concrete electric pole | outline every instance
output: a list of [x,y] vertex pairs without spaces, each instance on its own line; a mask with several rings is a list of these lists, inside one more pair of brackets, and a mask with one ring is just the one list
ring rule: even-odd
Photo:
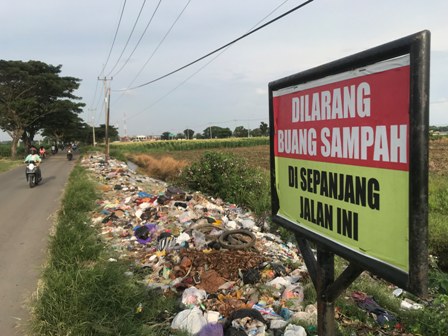
[[105,112],[106,116],[105,129],[105,159],[106,163],[108,163],[109,157],[109,139],[108,130],[109,126],[110,110],[110,87],[109,80],[110,82],[113,78],[114,77],[106,78],[108,77],[100,78],[98,76],[98,80],[102,80],[104,82],[105,100]]

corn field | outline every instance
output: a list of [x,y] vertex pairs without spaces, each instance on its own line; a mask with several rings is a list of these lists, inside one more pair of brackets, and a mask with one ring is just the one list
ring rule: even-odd
[[223,139],[189,140],[170,140],[152,141],[133,143],[135,142],[123,143],[112,143],[110,146],[111,150],[115,149],[131,153],[140,152],[138,153],[153,152],[186,151],[191,150],[221,148],[250,147],[250,146],[269,145],[269,137],[255,137],[253,138],[231,138]]

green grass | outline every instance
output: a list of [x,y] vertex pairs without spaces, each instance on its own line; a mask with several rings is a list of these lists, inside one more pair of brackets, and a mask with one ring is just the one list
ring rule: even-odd
[[448,193],[448,179],[442,175],[430,175],[429,190],[429,245],[430,253],[437,256],[440,267],[446,272],[448,272]]
[[0,173],[11,170],[12,169],[23,164],[23,161],[21,160],[14,160],[2,158],[0,158]]
[[[0,159],[3,158],[10,158],[11,156],[11,144],[9,143],[1,143],[0,146]],[[22,146],[24,145],[19,145],[17,148],[17,154],[16,158],[20,158],[23,157],[23,159],[26,155],[25,152],[26,152],[24,147]]]
[[[76,166],[70,178],[59,215],[55,233],[50,242],[48,264],[42,275],[41,287],[33,304],[33,320],[30,327],[32,335],[169,335],[169,325],[158,326],[155,331],[151,326],[158,323],[159,312],[167,310],[171,315],[176,308],[175,301],[148,289],[131,277],[124,275],[130,266],[125,262],[109,262],[108,258],[114,255],[98,239],[98,233],[91,227],[90,213],[94,208],[97,197],[94,184],[88,177],[87,172]],[[136,312],[139,305],[144,309],[140,312]]]

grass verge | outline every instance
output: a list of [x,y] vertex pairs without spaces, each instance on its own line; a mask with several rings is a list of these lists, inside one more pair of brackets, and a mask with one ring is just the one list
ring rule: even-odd
[[0,161],[0,173],[11,170],[12,169],[23,164],[23,161],[19,160],[14,160],[1,158]]
[[91,224],[90,213],[94,208],[97,197],[94,182],[89,179],[86,171],[80,167],[75,167],[70,177],[59,215],[55,232],[50,241],[48,263],[42,274],[41,285],[32,306],[33,318],[29,328],[32,335],[168,335],[169,331],[159,327],[155,329],[150,327],[158,322],[159,312],[167,311],[172,312],[175,308],[174,299],[166,298],[158,293],[151,291],[125,274],[129,267],[124,261],[112,262],[108,261],[112,254],[98,239],[98,234]]

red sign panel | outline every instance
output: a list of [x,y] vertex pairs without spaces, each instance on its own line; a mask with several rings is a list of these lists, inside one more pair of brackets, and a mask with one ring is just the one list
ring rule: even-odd
[[274,140],[275,157],[279,157],[381,168],[409,171],[409,93],[410,69],[407,65],[388,70],[297,91],[273,97],[274,126],[276,133]]

